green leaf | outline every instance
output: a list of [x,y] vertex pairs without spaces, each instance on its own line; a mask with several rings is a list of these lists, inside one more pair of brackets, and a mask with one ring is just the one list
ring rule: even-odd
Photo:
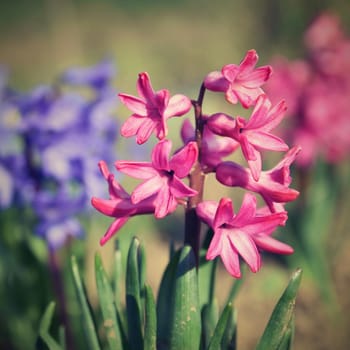
[[144,350],[155,350],[156,348],[157,323],[156,314],[156,307],[154,298],[152,290],[149,286],[145,286],[145,321]]
[[294,310],[296,297],[298,289],[300,284],[302,273],[302,269],[297,269],[292,276],[288,285],[275,307],[273,311],[269,321],[261,338],[257,346],[256,350],[274,350],[279,348],[287,332],[290,327],[290,323],[293,317]]
[[78,299],[82,312],[82,319],[85,333],[88,345],[91,350],[100,350],[100,346],[92,315],[91,308],[88,300],[86,291],[82,281],[80,275],[75,256],[71,256],[71,268]]
[[119,242],[117,239],[115,242],[114,260],[113,267],[113,280],[114,298],[116,305],[117,308],[120,308],[122,297],[121,299],[122,292],[121,287],[123,283],[122,262],[122,255],[119,246]]
[[131,349],[138,350],[143,348],[143,337],[142,332],[143,326],[142,322],[143,318],[141,306],[140,287],[139,255],[139,251],[140,243],[138,239],[134,237],[130,245],[127,261],[126,278],[126,306],[127,310],[128,332],[128,337]]
[[99,301],[102,313],[103,319],[103,325],[105,329],[108,343],[111,350],[116,349],[121,349],[122,347],[121,336],[118,324],[116,315],[116,311],[113,292],[108,278],[104,268],[102,262],[100,255],[96,252],[95,259],[95,272],[96,284],[98,293]]
[[210,341],[213,335],[218,321],[219,315],[219,311],[218,304],[216,299],[214,299],[211,303],[204,305],[202,309],[202,344],[205,349],[209,346]]
[[217,324],[209,345],[208,350],[215,350],[220,349],[221,344],[229,321],[233,312],[233,308],[231,303],[228,303],[224,309]]
[[231,313],[227,322],[226,328],[221,343],[221,349],[224,350],[236,350],[237,344],[236,345],[237,331],[237,313],[235,308],[233,308],[233,312]]
[[63,350],[63,349],[50,334],[49,331],[51,324],[54,312],[55,304],[54,302],[51,302],[47,307],[41,319],[39,326],[39,335],[48,347],[51,350]]
[[174,306],[170,334],[170,349],[177,350],[189,349],[194,350],[199,349],[201,333],[201,323],[198,286],[198,277],[196,269],[196,264],[195,257],[190,246],[184,246],[181,251],[176,271],[174,291]]
[[157,345],[159,349],[169,349],[169,343],[171,327],[172,318],[174,305],[174,295],[175,281],[176,271],[180,255],[180,250],[171,255],[171,259],[168,264],[163,274],[160,285],[158,293],[157,302]]
[[205,249],[200,251],[199,267],[198,271],[199,287],[200,305],[202,309],[204,305],[212,303],[214,298],[215,292],[215,285],[216,271],[217,263],[218,259],[210,260],[206,260],[206,253]]

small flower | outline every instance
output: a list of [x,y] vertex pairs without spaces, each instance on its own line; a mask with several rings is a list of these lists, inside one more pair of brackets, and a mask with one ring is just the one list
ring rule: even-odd
[[254,105],[259,95],[263,93],[261,87],[269,78],[272,72],[272,68],[269,66],[263,66],[255,69],[255,66],[258,60],[258,56],[255,50],[249,50],[244,58],[239,65],[233,64],[229,64],[224,66],[221,71],[215,71],[208,74],[204,81],[205,87],[209,90],[221,92],[225,92],[227,101],[233,104],[241,103],[244,108],[247,108]]
[[260,194],[272,212],[277,212],[281,210],[281,204],[295,200],[300,195],[298,191],[288,188],[292,180],[290,176],[290,166],[301,149],[300,147],[296,146],[289,150],[289,151],[279,163],[272,169],[268,171],[262,171],[258,181],[254,180],[251,170],[243,167],[236,163],[230,161],[219,164],[216,170],[216,177],[219,182],[227,186],[241,187],[256,193]]
[[271,108],[271,103],[265,94],[261,94],[258,99],[255,107],[249,120],[247,121],[243,118],[239,116],[235,119],[225,114],[221,113],[215,114],[210,117],[207,123],[209,128],[214,132],[220,135],[231,137],[240,143],[243,155],[247,161],[252,172],[253,178],[257,181],[260,175],[262,165],[260,149],[265,149],[275,151],[284,151],[288,150],[288,145],[280,138],[269,132],[280,123],[286,110],[286,105],[284,101],[279,102],[275,107]]
[[222,198],[218,204],[212,201],[206,201],[199,203],[196,210],[198,215],[214,230],[214,234],[206,255],[207,260],[211,260],[220,255],[224,265],[227,270],[233,277],[240,278],[241,276],[239,257],[241,256],[249,266],[252,272],[257,272],[261,266],[261,257],[259,251],[261,249],[281,254],[291,254],[294,250],[287,245],[280,242],[270,237],[273,231],[286,220],[286,212],[282,212],[265,215],[261,214],[257,215],[256,206],[256,197],[248,192],[243,199],[242,205],[237,214],[234,213],[231,199],[227,198]]
[[137,144],[142,144],[147,141],[154,131],[159,140],[163,139],[167,136],[168,130],[166,123],[169,118],[176,116],[182,116],[190,110],[191,106],[191,102],[189,98],[183,95],[178,94],[171,97],[169,91],[165,89],[155,92],[152,87],[148,73],[144,72],[139,74],[137,85],[137,89],[140,97],[136,97],[126,94],[119,94],[122,103],[134,113],[129,118],[122,126],[121,131],[122,136],[129,137],[136,135]]
[[[208,171],[215,168],[218,164],[222,162],[222,158],[230,155],[239,147],[239,143],[231,138],[227,137],[219,137],[215,134],[205,125],[204,125],[202,141],[201,148],[201,164],[204,170]],[[195,139],[195,130],[190,121],[187,119],[182,123],[181,134],[182,139],[185,144]]]
[[136,204],[131,203],[131,197],[124,189],[109,171],[105,161],[100,161],[99,164],[100,170],[104,177],[107,181],[109,186],[109,199],[103,199],[92,197],[91,202],[94,208],[103,214],[115,218],[113,222],[107,230],[105,234],[100,240],[100,244],[103,245],[128,221],[130,217],[137,215],[148,214],[154,213],[155,209],[155,203],[156,196],[154,195]]
[[131,200],[133,204],[137,204],[153,195],[156,195],[155,204],[155,217],[160,219],[176,209],[178,203],[178,199],[185,197],[194,196],[198,192],[185,185],[180,179],[187,177],[198,157],[198,150],[196,142],[190,142],[169,159],[169,156],[172,144],[170,140],[162,140],[154,148],[152,152],[152,162],[140,162],[116,161],[116,168],[120,171],[133,177],[146,180],[136,187],[131,196]]

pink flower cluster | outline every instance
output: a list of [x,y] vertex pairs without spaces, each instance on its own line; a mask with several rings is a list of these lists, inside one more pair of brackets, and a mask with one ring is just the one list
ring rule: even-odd
[[311,167],[319,156],[326,161],[332,163],[339,162],[349,155],[350,145],[350,38],[345,35],[338,17],[329,13],[323,13],[313,21],[304,34],[304,43],[307,53],[306,58],[290,61],[283,57],[275,58],[273,63],[274,69],[274,75],[265,88],[272,101],[278,100],[283,96],[288,104],[288,127],[284,131],[284,136],[289,142],[302,145],[303,151],[296,161],[300,167]]
[[[109,186],[109,199],[92,198],[92,205],[100,212],[115,219],[100,242],[103,246],[133,215],[152,214],[159,219],[174,212],[179,205],[184,206],[187,211],[194,207],[197,218],[210,226],[214,233],[206,256],[208,260],[220,256],[228,272],[235,277],[240,277],[240,257],[244,260],[254,273],[261,268],[261,250],[281,254],[292,254],[293,248],[272,238],[272,233],[280,226],[286,225],[287,213],[284,207],[285,203],[295,200],[299,193],[291,187],[290,167],[300,150],[300,146],[289,149],[286,143],[272,132],[281,122],[286,111],[286,103],[281,101],[273,105],[261,87],[270,77],[272,70],[270,66],[255,67],[259,58],[255,50],[249,50],[239,65],[228,64],[219,71],[210,72],[203,81],[198,100],[191,100],[183,95],[170,96],[169,90],[154,91],[148,73],[141,73],[138,78],[137,89],[139,97],[125,94],[119,94],[121,101],[133,113],[122,126],[121,134],[126,137],[135,136],[138,144],[144,143],[154,134],[158,140],[152,152],[150,161],[140,162],[120,160],[114,164],[117,170],[141,181],[129,195],[118,182],[102,160],[99,164],[101,171]],[[247,190],[240,209],[235,213],[231,199],[225,197],[218,202],[202,199],[202,189],[197,177],[214,172],[218,182],[226,186],[239,187]],[[221,113],[206,115],[201,111],[205,90],[224,93],[227,101],[232,105],[240,103],[245,109],[253,109],[249,118]],[[185,115],[193,105],[195,112],[195,127],[188,119],[184,119],[181,130],[181,135],[184,145],[171,154],[172,143],[168,138],[167,120],[172,117]],[[286,152],[279,163],[270,170],[262,170],[262,154],[263,150]],[[225,158],[229,157],[239,148],[248,166],[242,165]],[[265,205],[258,208],[256,195],[260,195]]]

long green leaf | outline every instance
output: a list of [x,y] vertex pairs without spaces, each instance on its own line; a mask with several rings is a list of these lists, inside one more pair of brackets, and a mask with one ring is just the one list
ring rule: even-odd
[[156,314],[156,307],[154,298],[152,290],[149,286],[145,286],[145,317],[144,346],[144,350],[155,350],[156,348],[157,323]]
[[54,312],[55,304],[54,302],[51,302],[47,307],[41,319],[39,326],[39,335],[48,347],[51,350],[63,350],[63,349],[55,339],[50,335],[49,331],[51,324]]
[[232,304],[228,303],[224,309],[221,315],[214,332],[209,345],[208,350],[215,350],[220,349],[223,338],[229,321],[232,313],[233,311]]
[[293,316],[297,292],[300,284],[302,273],[302,269],[297,269],[292,276],[288,285],[275,307],[273,311],[269,321],[261,338],[257,346],[256,350],[272,350],[279,349],[280,346],[290,325]]
[[195,258],[191,248],[189,246],[185,246],[181,251],[175,277],[174,300],[174,311],[170,334],[170,349],[175,350],[179,350],[188,349],[195,350],[199,349],[201,333],[201,323],[198,286],[198,278]]
[[209,345],[211,339],[213,335],[218,321],[219,315],[219,311],[218,304],[216,299],[214,299],[211,303],[204,305],[202,309],[202,346],[206,349]]
[[110,350],[118,349],[122,348],[121,336],[118,324],[116,315],[116,311],[113,292],[108,278],[103,265],[100,255],[96,252],[95,259],[95,272],[96,284],[98,293],[99,301],[102,313],[103,319],[103,323],[106,333],[107,340],[109,344]]
[[221,349],[224,350],[236,350],[237,346],[237,312],[235,308],[233,308],[233,312],[229,315],[229,318],[226,325],[226,329],[221,342]]
[[91,350],[100,350],[100,346],[92,315],[90,304],[89,304],[85,288],[81,279],[78,267],[75,256],[71,256],[71,268],[78,299],[82,310],[82,316],[83,324],[88,345]]
[[168,264],[163,274],[160,285],[157,298],[157,345],[159,350],[165,350],[169,349],[169,343],[172,318],[173,314],[174,302],[174,295],[175,281],[176,271],[180,255],[180,250],[171,255],[171,259]]
[[143,337],[142,333],[143,323],[143,318],[141,306],[140,289],[139,255],[139,249],[140,243],[137,238],[133,238],[129,249],[127,261],[126,278],[126,302],[127,310],[128,332],[128,337],[130,344],[131,350],[138,350],[143,348]]

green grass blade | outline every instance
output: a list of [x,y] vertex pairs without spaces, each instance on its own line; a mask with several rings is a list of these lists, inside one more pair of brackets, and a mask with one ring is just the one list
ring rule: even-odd
[[113,282],[114,298],[116,305],[116,306],[119,310],[121,306],[122,296],[122,289],[121,287],[123,283],[122,259],[122,254],[120,250],[118,240],[116,240],[115,245],[114,257],[113,270]]
[[71,268],[78,299],[82,312],[82,317],[84,329],[89,349],[94,350],[100,350],[100,346],[92,314],[90,304],[89,304],[85,288],[81,279],[78,267],[75,256],[71,256]]
[[202,344],[205,349],[208,348],[211,339],[213,335],[218,321],[219,315],[219,311],[218,304],[216,299],[214,299],[211,303],[204,305],[202,309]]
[[144,346],[144,350],[155,350],[156,348],[157,323],[156,314],[156,307],[154,298],[152,290],[149,286],[145,286],[145,317]]
[[55,339],[50,335],[49,331],[51,324],[54,312],[55,304],[54,302],[51,302],[47,307],[41,319],[39,326],[39,335],[50,350],[63,350],[63,349]]
[[95,272],[96,284],[98,293],[99,301],[102,313],[103,319],[103,325],[105,330],[108,343],[111,350],[116,349],[121,349],[122,347],[121,337],[116,315],[116,311],[113,292],[111,287],[110,282],[105,271],[100,255],[96,252],[95,259]]
[[273,311],[269,321],[261,338],[257,346],[256,350],[274,350],[279,348],[285,336],[286,332],[290,326],[290,323],[293,317],[294,310],[296,297],[298,289],[300,284],[302,273],[302,269],[297,269],[292,276],[288,285],[275,307]]
[[230,303],[228,304],[227,304],[223,311],[217,324],[213,335],[210,341],[210,343],[208,347],[208,350],[215,350],[220,349],[221,345],[227,326],[228,322],[230,319],[231,315],[233,312],[232,304]]
[[233,308],[233,312],[231,313],[229,318],[227,322],[226,329],[222,339],[221,345],[221,349],[224,350],[236,350],[237,346],[237,312],[235,308]]
[[128,332],[128,337],[130,344],[131,350],[138,350],[143,348],[143,337],[142,333],[143,325],[143,318],[141,306],[140,289],[139,254],[140,241],[136,238],[133,238],[129,249],[127,261],[126,278],[126,304],[127,310]]
[[170,334],[170,349],[175,350],[179,350],[188,349],[195,350],[199,349],[201,334],[201,322],[198,285],[198,278],[195,258],[191,248],[189,246],[185,246],[181,251],[176,271],[174,294],[174,311]]

